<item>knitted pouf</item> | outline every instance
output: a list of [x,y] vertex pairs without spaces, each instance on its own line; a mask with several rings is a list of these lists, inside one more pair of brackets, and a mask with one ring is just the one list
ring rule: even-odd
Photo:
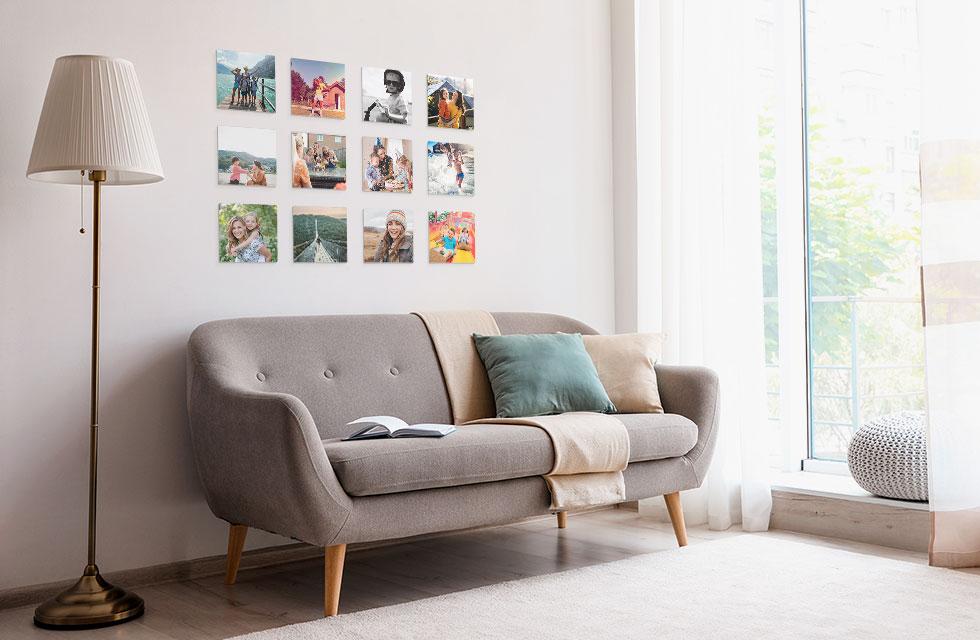
[[850,443],[848,453],[848,466],[856,483],[870,493],[884,497],[918,501],[928,501],[928,485],[925,417],[923,412],[902,412],[881,417],[864,424],[854,435]]

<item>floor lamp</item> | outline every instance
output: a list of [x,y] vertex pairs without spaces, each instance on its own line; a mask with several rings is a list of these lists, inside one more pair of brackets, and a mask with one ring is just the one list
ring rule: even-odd
[[141,598],[109,583],[102,578],[96,565],[97,465],[99,414],[99,297],[101,202],[101,186],[145,184],[163,180],[163,174],[148,116],[133,64],[124,59],[87,55],[58,57],[54,64],[37,129],[27,172],[29,178],[46,182],[79,185],[84,173],[93,187],[93,242],[89,475],[88,558],[81,578],[71,587],[37,608],[33,619],[38,626],[57,629],[90,628],[120,623],[140,616],[145,608]]

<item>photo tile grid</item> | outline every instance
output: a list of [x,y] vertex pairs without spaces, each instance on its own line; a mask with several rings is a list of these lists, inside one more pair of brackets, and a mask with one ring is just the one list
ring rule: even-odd
[[218,109],[272,113],[276,113],[276,63],[274,55],[219,49],[216,52],[216,96]]
[[427,176],[427,195],[440,195],[473,196],[475,192],[475,153],[474,146],[469,144],[450,142],[440,142],[429,140],[426,146]]
[[[278,162],[277,130],[218,124],[217,183],[224,186],[278,187],[281,166]],[[276,113],[276,55],[217,49],[216,54],[216,94],[218,109]],[[274,204],[222,203],[218,206],[219,262],[278,262],[278,207]],[[345,191],[348,187],[348,135],[332,131],[289,131],[288,178],[293,187]],[[347,66],[343,63],[289,57],[289,115],[307,118],[345,119],[347,110]],[[347,263],[350,226],[348,207],[294,204],[291,215],[294,262]],[[362,192],[408,194],[414,192],[413,139],[378,135],[362,136],[361,173]],[[361,71],[361,121],[412,126],[414,116],[412,73],[403,68],[362,66]],[[363,208],[362,244],[363,262],[414,262],[415,223],[411,208]],[[475,213],[432,208],[422,218],[429,264],[472,264],[476,259]],[[426,72],[425,118],[415,126],[473,131],[475,119],[474,79]],[[467,142],[426,141],[426,195],[475,196],[475,148]]]
[[364,208],[363,213],[363,263],[414,263],[414,233],[415,227],[412,210],[396,208]]
[[385,123],[400,125],[412,125],[413,94],[412,73],[394,68],[365,67],[362,70],[362,118],[364,122]]
[[344,119],[346,111],[346,69],[344,63],[339,63],[295,58],[290,60],[290,115],[339,119]]
[[430,264],[472,264],[476,262],[477,248],[476,237],[477,233],[475,213],[467,211],[440,211],[434,210],[428,212],[427,221],[428,260]]
[[218,185],[269,187],[275,187],[277,183],[277,159],[276,134],[275,130],[230,126],[217,126],[217,181]]
[[336,206],[323,206],[293,205],[292,210],[293,242],[293,261],[305,263],[346,263],[348,259],[348,211],[346,207]]
[[473,79],[469,78],[428,73],[426,77],[427,111],[427,125],[430,127],[473,130],[475,117],[475,102],[474,83]]
[[413,191],[414,178],[412,154],[412,140],[403,138],[392,138],[380,136],[364,136],[362,140],[362,191],[367,192],[409,193]]
[[343,191],[347,188],[347,157],[346,135],[315,132],[295,132],[291,133],[290,145],[292,177],[292,187],[297,188],[313,188]]
[[271,263],[277,261],[278,247],[277,206],[265,204],[221,203],[218,207],[217,225],[218,235],[218,262],[241,263]]

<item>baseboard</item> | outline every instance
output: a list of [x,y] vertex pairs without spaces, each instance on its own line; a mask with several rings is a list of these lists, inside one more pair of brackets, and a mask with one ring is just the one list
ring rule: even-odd
[[770,528],[830,537],[920,552],[927,551],[930,537],[930,513],[920,505],[912,504],[905,506],[897,501],[880,499],[872,501],[845,495],[822,495],[790,489],[774,489],[772,493],[773,503]]
[[[179,580],[193,579],[225,573],[226,555],[217,555],[108,573],[104,576],[110,583],[124,585],[127,589]],[[302,543],[290,544],[247,551],[243,555],[240,566],[242,570],[322,557],[322,548]],[[75,583],[76,578],[69,580],[15,588],[0,591],[0,609],[17,607],[43,602]]]
[[[124,585],[127,589],[181,580],[188,580],[224,574],[226,567],[226,555],[218,555],[108,573],[104,576],[110,583]],[[322,559],[324,548],[303,543],[289,544],[246,551],[242,557],[239,571],[314,559]],[[0,591],[0,610],[40,603],[54,596],[76,582],[76,578],[68,580],[13,588]],[[348,553],[419,540],[453,535],[475,530],[496,527],[477,527],[468,529],[435,533],[396,539],[349,545]],[[526,519],[519,522],[528,522],[555,517],[549,514]],[[582,513],[613,508],[612,506],[603,506],[575,512]]]

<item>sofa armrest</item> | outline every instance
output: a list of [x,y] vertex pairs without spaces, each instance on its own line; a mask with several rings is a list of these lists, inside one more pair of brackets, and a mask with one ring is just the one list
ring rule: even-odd
[[698,437],[694,448],[685,455],[691,463],[699,484],[703,481],[715,447],[720,410],[720,393],[717,373],[705,367],[667,365],[657,364],[655,368],[660,396],[665,412],[682,415],[695,423],[698,428]]
[[352,508],[351,500],[336,478],[309,410],[297,397],[284,393],[262,392],[235,385],[234,374],[220,366],[188,362],[188,409],[195,460],[208,503],[215,515],[233,524],[244,524],[322,546],[330,545],[346,521]]

